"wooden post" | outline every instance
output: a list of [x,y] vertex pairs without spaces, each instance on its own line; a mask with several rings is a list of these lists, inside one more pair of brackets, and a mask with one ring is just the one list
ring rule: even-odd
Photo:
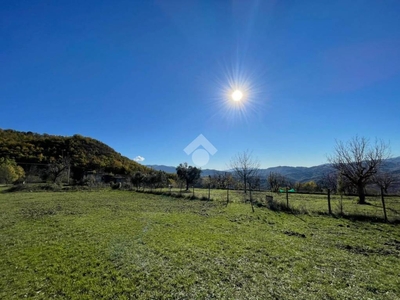
[[385,204],[384,197],[384,192],[382,187],[381,189],[381,198],[383,207],[384,215],[385,222],[387,222],[388,221],[387,216]]
[[289,208],[289,198],[288,191],[288,187],[285,188],[286,196],[287,208]]
[[229,185],[227,185],[227,206],[229,202]]
[[330,190],[329,188],[327,191],[328,192],[327,197],[328,195],[328,210],[330,215],[332,214],[331,205]]
[[270,205],[273,201],[273,196],[267,195],[266,196],[266,206],[269,207],[269,203]]
[[249,187],[250,201],[253,214],[255,212],[253,203],[252,194],[252,188],[250,184],[249,183]]
[[227,190],[227,206],[229,202],[229,185],[226,172],[225,173],[226,186]]
[[195,193],[194,188],[194,184],[192,188],[193,190],[192,196],[194,199]]
[[211,182],[211,175],[207,176],[209,177],[209,186],[208,197],[208,201],[210,201],[210,196]]

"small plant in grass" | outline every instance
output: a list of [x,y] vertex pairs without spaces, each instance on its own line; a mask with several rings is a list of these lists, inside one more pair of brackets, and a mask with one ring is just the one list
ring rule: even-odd
[[337,206],[339,210],[339,214],[342,215],[344,214],[343,207],[343,197],[345,189],[345,184],[343,178],[343,176],[339,174],[338,179],[337,185],[337,189],[339,196],[339,197],[338,201]]
[[338,200],[337,206],[339,211],[339,214],[342,215],[344,214],[343,205],[343,194],[340,194]]

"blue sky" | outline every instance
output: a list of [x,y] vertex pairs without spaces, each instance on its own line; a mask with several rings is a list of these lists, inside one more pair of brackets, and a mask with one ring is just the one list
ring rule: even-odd
[[[0,1],[0,128],[68,136],[78,134],[95,138],[109,145],[122,154],[133,159],[138,156],[145,157],[143,164],[177,165],[182,162],[192,163],[192,157],[183,151],[201,133],[217,150],[204,168],[224,169],[232,156],[247,149],[261,161],[263,167],[283,165],[296,166],[311,166],[325,163],[337,140],[345,141],[356,135],[390,142],[393,156],[400,156],[400,1],[174,1],[170,0],[150,1],[29,1]],[[243,90],[244,98],[238,104],[228,97],[237,88]]]

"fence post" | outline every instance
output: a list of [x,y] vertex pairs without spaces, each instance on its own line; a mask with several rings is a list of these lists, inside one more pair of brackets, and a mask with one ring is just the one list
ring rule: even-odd
[[254,212],[254,207],[252,195],[252,188],[250,184],[249,183],[249,187],[250,201],[253,214]]
[[384,196],[384,192],[382,187],[381,190],[381,197],[384,214],[384,217],[386,223],[388,221],[387,216],[386,210]]
[[288,191],[288,187],[285,188],[286,196],[287,208],[289,208],[289,198]]
[[266,195],[266,206],[269,207],[269,206],[273,201],[273,196]]
[[332,213],[331,207],[331,203],[330,199],[331,201],[330,194],[330,189],[327,190],[328,194],[327,193],[328,201],[328,209],[330,216]]
[[229,184],[227,174],[225,171],[224,182],[226,186],[227,192],[227,200],[226,205],[228,205],[229,201]]

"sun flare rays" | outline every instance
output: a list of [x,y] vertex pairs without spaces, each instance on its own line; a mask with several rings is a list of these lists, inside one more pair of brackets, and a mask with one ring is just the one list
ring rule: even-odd
[[262,86],[260,83],[260,76],[255,76],[257,72],[254,71],[250,72],[246,70],[238,62],[229,66],[225,65],[222,69],[221,75],[216,80],[218,92],[214,103],[217,107],[214,114],[224,119],[230,123],[242,120],[248,121],[263,110],[264,103],[261,99],[262,90]]

